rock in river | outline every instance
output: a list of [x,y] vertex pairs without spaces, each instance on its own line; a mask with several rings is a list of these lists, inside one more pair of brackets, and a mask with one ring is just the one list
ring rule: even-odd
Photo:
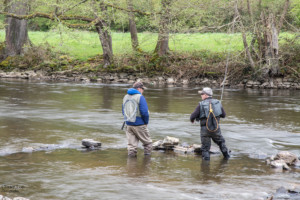
[[96,148],[100,148],[101,146],[101,142],[93,140],[94,139],[83,139],[82,141],[82,145],[87,148],[92,148],[90,149]]
[[276,156],[272,156],[271,158],[267,160],[267,165],[268,163],[271,167],[276,168],[287,170],[290,170],[290,167],[288,166],[299,166],[300,164],[300,162],[297,156],[287,151],[280,151]]

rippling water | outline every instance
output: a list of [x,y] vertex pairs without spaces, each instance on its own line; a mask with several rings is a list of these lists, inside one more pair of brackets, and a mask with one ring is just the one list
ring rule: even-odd
[[[300,184],[300,169],[282,173],[269,168],[265,162],[265,158],[285,149],[300,156],[300,90],[225,90],[222,103],[227,113],[227,118],[222,120],[221,128],[227,144],[232,152],[232,157],[227,163],[220,155],[212,156],[210,163],[206,163],[198,156],[159,152],[154,152],[150,158],[145,158],[141,147],[137,159],[128,159],[126,147],[127,143],[124,132],[120,130],[122,124],[121,105],[122,99],[129,85],[79,84],[73,83],[39,82],[0,80],[0,194],[10,196],[22,196],[32,199],[68,199],[72,200],[107,199],[237,199],[264,199],[268,193],[273,192],[279,187],[291,184]],[[154,142],[170,135],[190,144],[200,143],[199,124],[190,124],[189,117],[201,99],[197,92],[201,88],[151,87],[143,93],[147,100],[151,116],[149,127]],[[96,151],[84,151],[81,147],[81,141],[84,137],[102,141],[103,149]],[[27,147],[49,147],[43,151],[25,153],[21,150]],[[214,97],[220,98],[220,90],[216,89]],[[8,186],[14,186],[16,190],[10,190]]]

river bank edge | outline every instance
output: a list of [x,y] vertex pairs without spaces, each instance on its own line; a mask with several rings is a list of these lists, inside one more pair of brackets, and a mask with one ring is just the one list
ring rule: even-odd
[[187,78],[183,77],[177,78],[176,75],[158,75],[151,77],[143,73],[120,73],[98,72],[94,72],[84,73],[76,71],[69,70],[63,71],[57,71],[51,72],[40,70],[28,70],[24,71],[14,70],[10,72],[5,72],[0,70],[0,79],[26,79],[30,80],[53,81],[76,82],[90,83],[91,82],[97,83],[114,84],[132,84],[136,81],[140,80],[147,85],[151,85],[158,86],[162,85],[173,86],[180,86],[184,87],[191,86],[202,86],[219,87],[223,85],[223,82],[226,87],[233,88],[244,88],[277,89],[291,89],[300,90],[300,79],[289,77],[282,77],[270,78],[262,80],[253,80],[245,78],[241,81],[237,83],[230,82],[229,80],[223,81],[224,77],[201,77]]

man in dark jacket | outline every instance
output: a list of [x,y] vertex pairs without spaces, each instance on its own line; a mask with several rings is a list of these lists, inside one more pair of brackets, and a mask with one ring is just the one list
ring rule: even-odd
[[138,142],[141,141],[144,147],[144,155],[150,155],[152,150],[152,142],[149,131],[147,126],[149,121],[149,113],[147,103],[145,97],[142,95],[145,89],[145,88],[142,82],[137,82],[133,84],[133,88],[128,89],[127,94],[123,99],[122,110],[125,122],[127,126],[126,133],[127,138],[128,142],[128,155],[132,157],[136,157],[137,153]]
[[[211,88],[206,87],[199,92],[203,101],[200,102],[190,117],[190,120],[193,124],[196,119],[200,120],[201,132],[200,130],[201,135],[202,151],[202,158],[205,160],[210,160],[210,153],[209,153],[211,145],[211,139],[218,145],[225,159],[229,159],[230,157],[228,150],[225,144],[225,140],[222,135],[219,125],[220,118],[225,118],[226,114],[222,106],[220,101],[212,98],[213,93]],[[215,129],[210,129],[211,124],[206,123],[210,120],[214,121]],[[210,110],[214,112],[209,116]]]

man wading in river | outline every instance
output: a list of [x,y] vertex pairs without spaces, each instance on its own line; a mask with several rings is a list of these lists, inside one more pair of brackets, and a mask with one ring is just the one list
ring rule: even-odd
[[209,153],[211,145],[211,139],[218,145],[225,159],[229,159],[230,157],[228,150],[225,144],[225,141],[221,133],[219,125],[220,118],[225,118],[226,114],[222,106],[220,101],[212,98],[213,93],[211,88],[206,87],[201,91],[198,92],[201,94],[202,101],[198,105],[193,113],[190,115],[190,120],[193,124],[195,120],[200,120],[201,132],[200,130],[201,135],[202,151],[202,158],[205,160],[210,160],[210,153]]
[[137,153],[137,149],[139,140],[143,143],[144,149],[144,155],[150,155],[152,150],[152,142],[149,131],[147,126],[149,121],[149,115],[148,108],[146,100],[142,94],[143,94],[145,88],[142,82],[137,82],[133,84],[133,88],[128,89],[127,94],[123,99],[122,110],[125,122],[127,126],[126,133],[127,138],[128,142],[128,156],[132,157],[136,157]]

